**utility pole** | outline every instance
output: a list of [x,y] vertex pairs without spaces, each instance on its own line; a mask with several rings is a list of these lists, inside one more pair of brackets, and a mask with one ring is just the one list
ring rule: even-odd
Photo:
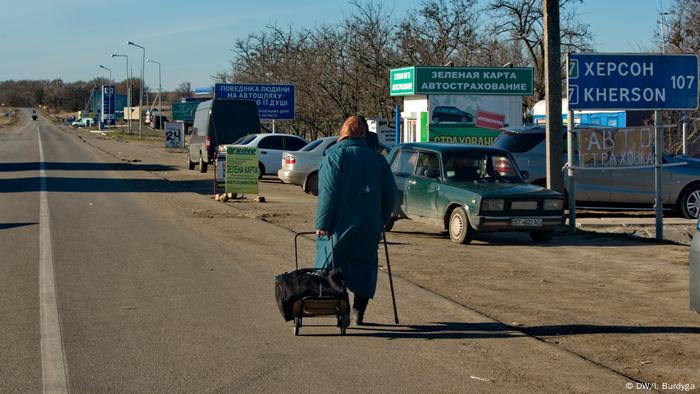
[[158,108],[159,116],[158,114],[160,121],[158,122],[159,124],[159,128],[163,130],[163,120],[161,102],[161,63],[149,58],[150,59],[146,59],[146,62],[158,64],[158,76],[159,80],[158,87]]
[[[128,55],[120,54],[112,54],[111,57],[124,57],[126,61],[126,81],[127,87],[126,85],[127,105],[128,111],[129,113],[127,122],[129,135],[132,133],[132,122],[131,118],[132,113],[131,106],[132,108],[131,97],[131,80],[129,70]],[[125,111],[125,119],[127,115]]]
[[141,75],[140,86],[139,107],[139,111],[140,115],[139,122],[139,138],[143,137],[142,136],[142,132],[144,120],[143,101],[144,94],[143,92],[144,88],[144,84],[145,74],[144,75],[145,67],[145,47],[139,45],[134,43],[135,42],[128,41],[127,45],[131,45],[140,48],[142,51],[142,62]]
[[[563,193],[564,189],[563,174],[563,143],[562,120],[562,93],[561,70],[560,35],[559,0],[544,0],[544,17],[545,29],[544,34],[545,56],[545,80],[546,98],[546,164],[547,188]],[[574,119],[569,119],[570,123]]]
[[[663,241],[663,196],[662,191],[663,153],[665,145],[664,138],[663,119],[661,111],[657,110],[654,113],[654,123],[655,169],[654,173],[655,193],[655,237],[657,241]],[[665,54],[664,19],[664,16],[670,14],[667,12],[660,12],[659,15],[661,50],[662,55]]]

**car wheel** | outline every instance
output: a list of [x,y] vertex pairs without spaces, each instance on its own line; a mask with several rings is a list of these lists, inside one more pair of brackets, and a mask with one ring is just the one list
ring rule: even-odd
[[262,179],[262,178],[265,173],[265,166],[261,163],[263,162],[259,162],[259,174],[258,179]]
[[468,119],[465,117],[461,117],[460,119],[460,123],[468,123]]
[[538,242],[547,243],[551,241],[555,232],[552,230],[535,230],[530,232],[530,237],[533,241]]
[[318,195],[318,174],[319,173],[315,172],[308,176],[305,187],[305,192],[313,195],[316,196]]
[[203,158],[200,153],[199,162],[199,172],[202,173],[206,173],[207,171],[208,163],[204,162]]
[[432,123],[434,124],[438,124],[440,121],[439,117],[435,116],[432,119]]
[[196,163],[192,161],[191,162],[190,156],[188,151],[187,155],[187,159],[188,167],[189,170],[194,170]]
[[685,189],[679,201],[679,210],[681,215],[686,218],[693,219],[697,219],[700,213],[700,185],[693,185]]
[[465,210],[461,207],[457,207],[451,212],[448,229],[450,237],[453,242],[461,244],[469,244],[472,240],[475,232],[471,227]]

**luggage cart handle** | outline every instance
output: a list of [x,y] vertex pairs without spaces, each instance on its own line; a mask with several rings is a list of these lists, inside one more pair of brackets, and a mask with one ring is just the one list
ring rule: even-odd
[[[298,260],[298,237],[305,235],[316,235],[316,231],[308,231],[306,232],[302,232],[296,233],[294,238],[295,254],[295,266],[297,270],[299,269]],[[329,239],[331,240],[331,251],[332,249],[331,257],[333,268],[335,267],[334,254],[334,248],[332,236],[329,235]]]

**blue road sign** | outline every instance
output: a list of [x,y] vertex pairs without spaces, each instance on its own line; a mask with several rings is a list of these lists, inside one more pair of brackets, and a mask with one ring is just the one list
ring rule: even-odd
[[568,64],[568,76],[569,108],[576,110],[600,109],[633,110],[694,110],[698,108],[698,57],[692,54],[570,54]]
[[101,119],[104,125],[115,125],[116,118],[115,113],[115,108],[116,104],[115,101],[116,97],[115,92],[115,87],[111,85],[102,85],[102,108]]
[[295,85],[253,84],[217,84],[215,86],[215,99],[234,99],[255,101],[258,107],[260,119],[266,119],[293,120],[295,107]]

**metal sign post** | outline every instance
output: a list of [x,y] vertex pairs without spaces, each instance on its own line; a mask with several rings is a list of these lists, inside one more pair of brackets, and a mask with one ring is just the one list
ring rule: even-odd
[[655,169],[654,173],[655,185],[655,214],[656,218],[655,225],[655,230],[656,240],[659,241],[663,240],[663,206],[662,183],[662,170],[664,143],[664,132],[661,124],[662,120],[661,111],[654,111],[654,130],[655,152]]

